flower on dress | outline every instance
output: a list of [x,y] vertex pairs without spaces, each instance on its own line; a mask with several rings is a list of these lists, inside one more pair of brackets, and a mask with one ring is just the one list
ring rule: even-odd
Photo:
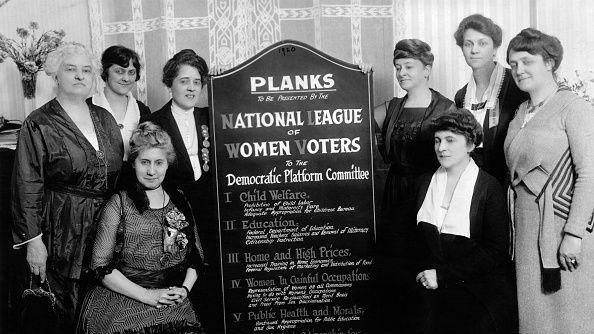
[[182,230],[189,226],[189,225],[184,214],[174,207],[174,208],[167,212],[165,216],[164,237],[164,251],[168,253],[174,253],[178,249],[184,249],[188,242],[187,236]]

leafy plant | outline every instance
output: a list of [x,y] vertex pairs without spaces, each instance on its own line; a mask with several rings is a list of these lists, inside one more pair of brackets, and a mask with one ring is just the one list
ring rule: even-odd
[[564,77],[558,82],[562,85],[567,87],[576,94],[584,99],[594,105],[594,71],[588,71],[584,74],[577,70],[574,70],[575,78],[569,79]]

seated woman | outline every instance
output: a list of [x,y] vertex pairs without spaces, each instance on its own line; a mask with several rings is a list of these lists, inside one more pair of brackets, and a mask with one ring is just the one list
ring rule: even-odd
[[77,331],[83,333],[203,333],[202,327],[187,296],[197,279],[197,268],[202,262],[202,250],[191,211],[182,192],[174,189],[163,189],[162,183],[169,165],[174,161],[175,155],[169,135],[159,127],[149,122],[138,125],[130,140],[130,160],[136,175],[136,182],[132,182],[126,189],[111,197],[102,212],[93,249],[91,266],[103,284],[95,287],[88,294],[82,308]]
[[464,109],[458,109],[434,119],[431,126],[435,142],[434,149],[440,165],[436,172],[421,179],[417,204],[419,208],[417,215],[418,230],[425,245],[425,255],[420,264],[416,280],[427,290],[430,308],[428,317],[430,333],[511,333],[517,330],[517,311],[512,280],[505,268],[508,264],[509,222],[504,193],[499,183],[494,177],[479,169],[470,156],[471,151],[482,142],[482,128],[471,113]]

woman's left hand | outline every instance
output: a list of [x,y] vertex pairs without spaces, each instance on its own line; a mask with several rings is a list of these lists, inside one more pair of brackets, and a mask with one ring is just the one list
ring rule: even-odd
[[171,292],[174,294],[178,295],[178,299],[175,300],[175,303],[178,304],[184,301],[187,297],[187,291],[183,287],[179,287],[173,286],[174,287],[169,287],[170,292]]
[[370,72],[373,71],[373,66],[372,64],[364,63],[359,63],[358,65],[362,73],[366,74]]
[[436,271],[435,269],[429,269],[431,270],[426,270],[419,273],[416,277],[416,281],[420,283],[427,289],[437,289],[438,287]]
[[578,237],[574,236],[570,234],[564,234],[563,239],[559,248],[558,257],[559,262],[563,270],[567,270],[572,271],[577,270],[580,262],[581,249],[582,239]]

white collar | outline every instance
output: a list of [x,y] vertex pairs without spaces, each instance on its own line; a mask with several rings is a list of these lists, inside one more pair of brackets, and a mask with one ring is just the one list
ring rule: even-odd
[[437,171],[433,174],[431,181],[422,205],[417,214],[417,223],[424,222],[434,225],[442,233],[464,236],[470,239],[470,211],[471,201],[479,171],[480,170],[472,158],[462,173],[455,187],[448,209],[443,209],[441,206],[445,194],[445,190],[447,182],[447,173],[443,167],[439,167]]
[[471,75],[468,83],[464,101],[464,108],[471,111],[472,104],[477,103],[484,101],[486,96],[486,102],[485,109],[494,109],[500,92],[505,74],[505,68],[500,63],[496,62],[490,78],[489,84],[481,100],[482,101],[476,101],[476,83],[472,74]]
[[177,116],[185,118],[187,118],[191,116],[193,116],[193,112],[194,108],[193,107],[189,109],[183,109],[172,100],[171,109],[172,113]]

